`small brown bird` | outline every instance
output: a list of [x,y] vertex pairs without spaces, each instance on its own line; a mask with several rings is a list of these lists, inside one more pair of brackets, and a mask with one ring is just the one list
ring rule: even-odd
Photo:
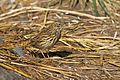
[[32,43],[32,46],[39,49],[39,50],[42,54],[44,58],[45,57],[44,53],[48,53],[49,49],[53,47],[59,40],[61,36],[62,26],[60,22],[55,22],[53,23],[49,23],[51,24],[47,25],[41,29],[41,30],[36,36],[31,39]]

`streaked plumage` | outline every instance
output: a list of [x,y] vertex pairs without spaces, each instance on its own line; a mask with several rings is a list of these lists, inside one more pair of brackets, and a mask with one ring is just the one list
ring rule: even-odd
[[61,32],[62,28],[61,24],[59,22],[55,22],[53,23],[52,23],[42,28],[40,32],[33,38],[32,38],[31,42],[32,40],[32,46],[36,48],[40,49],[40,51],[44,52],[42,53],[47,53],[47,51],[51,48],[57,43],[61,36]]

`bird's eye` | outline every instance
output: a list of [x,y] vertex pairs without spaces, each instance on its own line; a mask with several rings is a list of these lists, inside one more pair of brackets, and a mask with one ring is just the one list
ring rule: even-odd
[[59,26],[62,24],[58,23],[58,27]]
[[58,25],[60,26],[62,24],[59,23]]

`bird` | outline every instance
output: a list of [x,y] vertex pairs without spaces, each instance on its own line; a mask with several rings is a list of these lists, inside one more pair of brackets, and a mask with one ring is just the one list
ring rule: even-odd
[[50,50],[59,40],[61,36],[61,32],[63,28],[62,29],[62,24],[61,23],[57,21],[58,22],[54,22],[47,25],[43,27],[37,35],[31,39],[32,45],[33,47],[39,49],[40,53],[42,53],[42,54],[45,59],[45,55],[43,54],[47,53],[47,57],[49,57],[48,52],[49,52],[49,48]]

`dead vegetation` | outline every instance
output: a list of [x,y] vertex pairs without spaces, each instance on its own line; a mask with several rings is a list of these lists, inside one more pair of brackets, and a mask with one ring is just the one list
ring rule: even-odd
[[[116,0],[99,0],[95,2],[97,0],[14,0],[1,0],[0,5],[0,67],[1,73],[0,80],[4,78],[10,80],[9,77],[13,80],[13,79],[18,80],[47,80],[45,79],[54,80],[94,80],[119,80],[120,78],[120,50],[120,9],[119,5],[120,1]],[[63,29],[61,33],[61,37],[57,43],[49,50],[49,58],[43,58],[42,54],[38,52],[40,50],[31,45],[31,39],[40,32],[45,25],[49,25],[56,21],[61,21],[61,24],[64,24]],[[8,74],[10,76],[4,76]]]

